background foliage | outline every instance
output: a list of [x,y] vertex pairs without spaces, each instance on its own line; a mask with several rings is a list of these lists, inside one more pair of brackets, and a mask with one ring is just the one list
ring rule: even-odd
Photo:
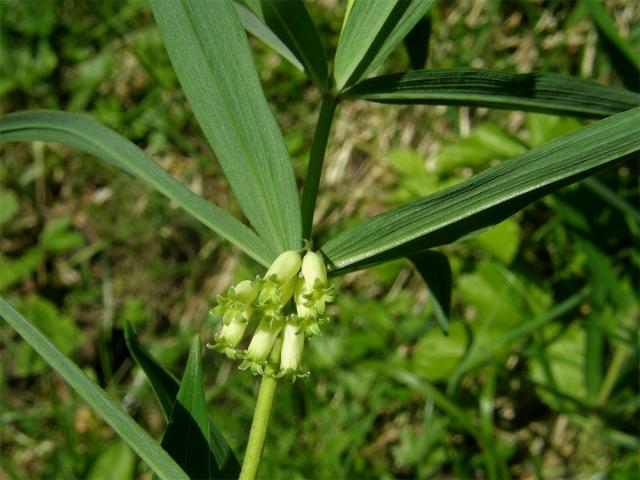
[[[396,262],[341,278],[332,331],[311,343],[306,356],[312,379],[280,386],[261,472],[264,477],[582,477],[605,471],[612,477],[628,477],[638,469],[638,267],[638,163],[628,162],[538,202],[492,230],[443,249],[452,261],[454,288],[449,336],[444,337],[437,326],[437,313],[420,278],[408,263]],[[0,145],[0,290],[60,348],[72,357],[155,436],[163,432],[164,418],[143,378],[125,351],[124,321],[135,323],[142,340],[179,377],[195,332],[209,339],[216,326],[207,323],[207,307],[231,282],[257,274],[261,268],[140,183],[70,148],[37,143]],[[4,54],[0,79],[0,113],[40,107],[85,112],[137,143],[190,188],[239,216],[239,209],[184,99],[145,2],[24,2],[1,0],[0,37]],[[316,221],[327,237],[358,220],[442,188],[586,123],[575,119],[481,109],[377,105],[353,101],[340,106],[329,147]],[[100,478],[117,467],[121,479],[148,475],[144,466],[5,323],[1,324],[0,419],[0,478],[51,477]],[[434,8],[428,67],[468,66],[522,72],[541,70],[575,75],[618,86],[628,81],[592,23],[584,3],[462,1]],[[299,174],[306,163],[320,94],[302,74],[259,42],[251,42],[262,83]],[[255,400],[256,381],[220,356],[206,353],[205,381],[212,417],[240,454]],[[341,26],[342,4],[328,0],[307,4],[332,58]],[[605,4],[620,31],[636,50],[640,41],[640,8],[629,1]],[[378,72],[389,73],[409,67],[407,51],[399,48]]]

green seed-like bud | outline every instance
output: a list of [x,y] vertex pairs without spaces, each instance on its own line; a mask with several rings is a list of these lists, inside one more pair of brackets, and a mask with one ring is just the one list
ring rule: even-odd
[[249,345],[246,356],[239,369],[245,369],[250,368],[254,374],[264,374],[264,368],[267,362],[267,359],[282,328],[282,322],[272,320],[262,319],[259,324]]

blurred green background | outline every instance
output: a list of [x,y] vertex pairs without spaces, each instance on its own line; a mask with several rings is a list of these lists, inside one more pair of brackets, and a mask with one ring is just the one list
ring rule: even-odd
[[[304,356],[312,377],[279,387],[261,472],[263,478],[637,478],[639,465],[638,302],[640,213],[637,161],[630,161],[545,198],[484,234],[440,249],[450,257],[454,275],[452,318],[448,337],[439,331],[427,289],[407,262],[396,262],[339,278],[331,328],[309,343]],[[0,291],[157,438],[165,422],[146,382],[127,353],[123,337],[123,322],[133,322],[142,340],[174,373],[181,377],[191,336],[200,331],[209,340],[217,327],[206,320],[210,304],[233,282],[259,274],[261,268],[155,192],[91,157],[58,144],[1,144],[0,149]],[[45,108],[85,112],[138,144],[191,189],[240,217],[240,210],[183,97],[146,2],[26,1],[0,0],[0,113]],[[320,240],[354,222],[442,188],[586,123],[575,119],[473,108],[399,107],[354,102],[341,104],[332,132],[316,216]],[[0,325],[0,478],[150,478],[148,470],[3,321]],[[466,0],[441,3],[433,10],[428,68],[467,66],[522,72],[540,70],[575,75],[622,87],[625,74],[592,23],[582,2],[550,1],[510,2]],[[302,182],[320,98],[310,81],[265,46],[251,38],[259,75]],[[245,446],[259,381],[217,353],[205,353],[206,386],[212,414],[240,458]],[[344,4],[334,0],[307,3],[332,59],[336,47]],[[618,0],[605,3],[622,36],[636,49],[640,44],[640,3]],[[401,46],[378,73],[408,70],[408,55]]]

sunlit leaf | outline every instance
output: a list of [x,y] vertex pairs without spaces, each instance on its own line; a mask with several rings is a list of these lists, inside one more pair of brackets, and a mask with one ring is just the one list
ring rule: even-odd
[[86,117],[70,113],[54,111],[30,111],[15,113],[0,117],[0,142],[13,141],[42,141],[59,143],[77,148],[121,169],[142,180],[175,202],[207,226],[235,244],[249,255],[264,265],[269,265],[274,254],[257,235],[231,215],[190,191],[152,160],[138,147],[112,130]]
[[274,255],[285,250],[301,248],[301,220],[298,196],[293,169],[282,135],[268,106],[261,87],[245,33],[230,0],[211,2],[192,0],[152,0],[151,5],[167,50],[181,85],[202,130],[217,156],[239,204],[258,234],[267,244]]
[[355,0],[350,10],[340,38],[335,58],[334,75],[337,90],[339,91],[362,78],[374,68],[384,61],[395,47],[427,12],[433,3],[433,0],[393,0],[381,1]]
[[414,202],[409,203],[352,226],[328,241],[322,248],[333,274],[353,270],[453,242],[467,234],[498,223],[535,200],[564,186],[592,174],[606,166],[640,151],[640,137],[637,133],[637,126],[640,122],[640,107],[605,119],[533,149],[518,158],[506,161],[456,185]]
[[246,3],[288,48],[303,65],[310,77],[324,94],[328,89],[328,67],[324,48],[317,30],[302,1],[298,0],[283,1],[279,0],[251,0]]
[[465,105],[504,109],[510,109],[585,117],[603,117],[637,107],[640,103],[640,95],[630,91],[598,84],[580,79],[552,73],[540,73],[518,74],[487,70],[463,68],[441,70],[425,70],[388,75],[364,80],[352,86],[340,96],[344,99],[363,99],[376,102],[398,104]]

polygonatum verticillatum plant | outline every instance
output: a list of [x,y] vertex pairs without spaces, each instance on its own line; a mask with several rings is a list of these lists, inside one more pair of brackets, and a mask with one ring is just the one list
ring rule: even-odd
[[[397,259],[409,259],[421,274],[439,306],[439,324],[446,330],[451,278],[447,256],[433,249],[497,224],[543,196],[637,155],[640,148],[640,97],[637,93],[551,72],[516,73],[465,67],[442,69],[425,69],[430,28],[425,28],[434,0],[356,0],[348,2],[334,59],[328,60],[322,40],[303,1],[268,0],[150,0],[152,12],[186,99],[217,159],[249,225],[185,187],[134,143],[84,115],[50,110],[13,112],[0,118],[0,142],[29,141],[55,142],[79,149],[133,175],[161,193],[268,270],[262,277],[240,281],[219,297],[210,314],[221,322],[209,346],[262,378],[254,418],[242,466],[207,413],[199,336],[194,339],[182,380],[178,381],[138,343],[132,328],[127,326],[127,342],[133,358],[146,374],[168,423],[161,446],[152,438],[28,320],[21,316],[4,298],[0,298],[0,314],[89,404],[162,479],[256,477],[279,378],[295,379],[306,376],[301,359],[306,340],[323,332],[329,321],[324,307],[335,297],[327,278]],[[536,147],[447,188],[329,233],[312,229],[326,147],[338,105],[355,101],[401,104],[468,106],[527,111],[597,120],[574,131]],[[263,94],[245,29],[307,75],[322,97],[300,198],[292,163],[281,132]],[[414,71],[371,76],[404,39],[411,52],[424,52],[411,58]],[[617,36],[612,43],[633,67],[640,66],[636,53]],[[314,252],[304,244],[320,246]]]

